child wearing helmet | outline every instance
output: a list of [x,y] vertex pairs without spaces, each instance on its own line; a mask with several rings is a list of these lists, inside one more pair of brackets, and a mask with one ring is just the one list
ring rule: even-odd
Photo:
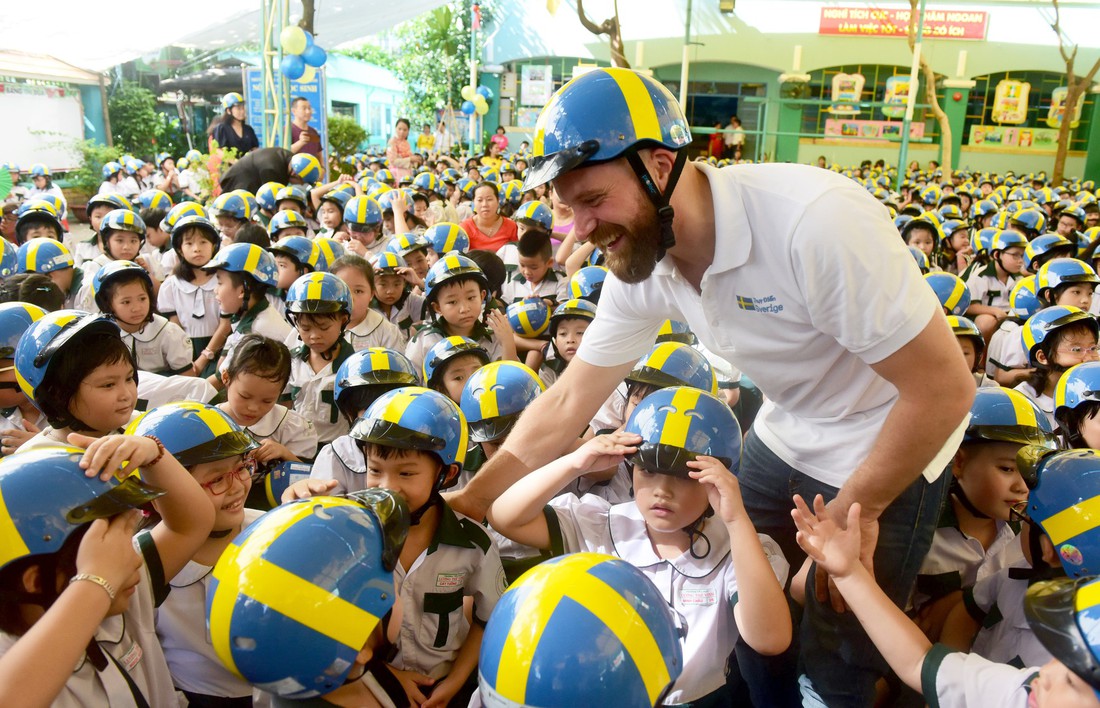
[[[275,259],[278,275],[276,287],[282,294],[289,290],[292,284],[301,277],[314,272],[317,267],[320,254],[317,244],[312,240],[304,236],[288,236],[274,243],[269,249]],[[274,217],[271,223],[276,223]]]
[[424,285],[424,280],[430,267],[429,254],[433,250],[429,241],[421,235],[414,233],[401,233],[393,236],[386,248],[400,256],[408,267],[409,271],[405,273],[405,277],[416,287],[423,289]]
[[459,404],[465,383],[475,372],[490,362],[489,355],[480,344],[466,337],[453,336],[442,339],[430,348],[425,356],[422,379],[425,386],[446,395]]
[[283,210],[276,213],[269,222],[268,229],[269,240],[273,243],[277,243],[286,238],[295,237],[308,238],[309,225],[306,218],[296,211],[288,210]]
[[33,164],[30,171],[33,186],[27,190],[24,200],[28,200],[47,195],[55,197],[64,201],[64,196],[60,187],[52,183],[52,176],[50,168],[43,163]]
[[1052,258],[1041,265],[1036,276],[1036,293],[1045,306],[1058,305],[1066,305],[1089,311],[1093,304],[1095,290],[1100,279],[1090,265],[1075,258]]
[[[0,561],[0,591],[6,596],[0,618],[0,671],[4,704],[69,705],[108,705],[112,700],[150,705],[175,705],[177,698],[160,645],[154,637],[155,605],[167,590],[165,578],[175,577],[212,531],[214,512],[200,486],[156,439],[141,436],[111,435],[96,439],[76,434],[70,444],[26,452],[0,460],[0,488],[6,501],[3,513],[11,538]],[[134,538],[140,508],[152,501],[162,520],[158,526]],[[116,467],[122,463],[141,472],[122,477]]]
[[971,292],[973,302],[966,314],[979,328],[985,337],[990,337],[1000,323],[1008,318],[1008,297],[1016,283],[1023,275],[1023,262],[1027,240],[1016,231],[1001,231],[995,233],[990,249],[990,263],[985,267],[973,269],[965,281]]
[[164,221],[169,211],[162,208],[142,208],[138,214],[146,225],[146,237],[139,252],[142,257],[155,264],[162,274],[170,272],[175,264],[167,268],[164,263],[165,255],[171,251],[171,244],[170,233],[164,226]]
[[213,527],[200,546],[171,574],[165,573],[166,584],[156,612],[156,630],[174,686],[187,697],[191,705],[210,705],[226,698],[239,700],[251,698],[252,687],[224,667],[218,659],[205,628],[206,593],[214,580],[211,576],[212,565],[240,533],[260,517],[261,512],[244,506],[256,472],[256,442],[224,413],[211,406],[193,402],[180,402],[163,405],[142,415],[130,424],[126,432],[134,437],[150,436],[160,442],[169,456],[182,465],[201,491],[199,504],[213,510]]
[[201,370],[203,361],[194,362],[192,358],[193,347],[190,339],[179,325],[156,313],[152,282],[147,272],[137,264],[130,261],[114,261],[96,272],[92,279],[92,293],[98,310],[112,318],[119,325],[123,342],[133,353],[137,370],[161,374],[196,376]]
[[343,336],[351,316],[352,305],[350,289],[341,279],[330,273],[309,273],[297,279],[287,291],[287,316],[296,329],[302,344],[292,351],[292,361],[289,385],[295,411],[314,422],[318,435],[319,443],[323,445],[348,432],[349,426],[335,405],[333,390],[337,369],[354,351],[351,345]]
[[190,215],[179,219],[171,229],[172,248],[177,260],[174,271],[163,283],[157,298],[157,308],[161,314],[180,326],[192,341],[193,362],[202,359],[202,375],[209,376],[230,331],[228,322],[222,322],[215,290],[218,282],[212,273],[205,269],[220,247],[221,239],[215,227],[203,216]]
[[1072,367],[1064,375],[1056,388],[1054,397],[1055,415],[1059,431],[1067,448],[1100,448],[1100,422],[1096,417],[1100,409],[1100,362],[1086,362]]
[[596,306],[587,301],[573,298],[565,300],[554,309],[551,315],[548,332],[550,343],[542,346],[538,370],[541,379],[549,386],[563,373],[578,351],[585,332],[595,316]]
[[351,179],[336,183],[342,188],[326,190],[321,196],[317,196],[317,191],[320,187],[314,189],[311,193],[311,197],[319,226],[316,233],[318,237],[335,238],[339,233],[342,240],[346,240],[346,229],[343,223],[343,212],[347,204],[357,193],[358,185]]
[[978,387],[995,387],[1000,385],[985,373],[982,364],[982,359],[985,347],[985,341],[980,332],[972,321],[964,317],[951,315],[947,318],[969,368],[974,375]]
[[937,221],[929,216],[921,215],[909,221],[902,227],[901,234],[903,242],[907,245],[915,247],[925,253],[929,260],[935,263],[939,263],[940,248],[943,238],[943,233]]
[[329,267],[329,271],[345,282],[351,291],[352,301],[351,317],[344,335],[355,351],[374,347],[380,347],[402,351],[407,344],[406,336],[398,326],[387,319],[379,312],[371,307],[375,290],[375,274],[370,262],[352,253],[337,258]]
[[383,234],[383,221],[381,208],[376,200],[367,196],[355,196],[350,199],[343,209],[343,221],[348,233],[347,248],[354,253],[368,259],[375,260],[386,248],[393,236]]
[[15,231],[17,244],[21,244],[33,238],[52,238],[60,242],[64,242],[64,231],[61,220],[55,207],[50,203],[43,200],[30,200],[20,205],[16,211],[17,220]]
[[34,238],[20,245],[17,252],[17,268],[20,273],[39,273],[48,277],[62,292],[64,299],[64,306],[68,308],[75,307],[84,282],[84,270],[74,267],[74,260],[68,248],[61,241],[45,238]]
[[1067,370],[1073,365],[1097,359],[1098,324],[1096,319],[1076,307],[1058,305],[1042,310],[1027,320],[1021,330],[1022,343],[1027,352],[1033,372],[1029,378],[1015,388],[1036,403],[1047,416],[1051,424],[1055,424],[1053,395],[1060,380]]
[[86,261],[90,261],[103,253],[99,241],[99,229],[103,219],[107,214],[116,209],[132,209],[131,203],[118,193],[100,193],[89,200],[86,206],[86,214],[93,234],[91,238],[77,242],[73,250],[74,259],[78,268]]
[[971,418],[962,443],[952,462],[948,504],[944,508],[929,551],[921,566],[912,603],[915,618],[933,639],[939,637],[945,620],[953,607],[963,599],[963,591],[1015,561],[1016,533],[1012,524],[1015,509],[1027,498],[1028,488],[1016,465],[1016,455],[1024,446],[1040,444],[1053,449],[1056,444],[1053,430],[1040,410],[1019,392],[1001,388],[980,388],[971,409]]
[[91,280],[97,271],[115,261],[130,261],[136,263],[149,274],[155,297],[158,293],[165,276],[158,258],[142,255],[141,250],[145,242],[146,226],[140,216],[128,209],[117,209],[105,215],[100,225],[99,243],[102,254],[83,265],[84,274],[87,279],[83,284],[76,301],[79,308],[94,312],[98,310],[91,287]]
[[437,341],[449,336],[465,336],[481,344],[489,354],[491,360],[507,359],[519,361],[511,328],[505,315],[496,310],[486,310],[487,282],[483,272],[470,258],[453,253],[438,261],[429,270],[425,279],[425,305],[431,315],[431,322],[415,334],[406,348],[406,355],[418,368],[423,366],[426,353]]
[[[787,650],[793,633],[782,588],[789,567],[775,541],[756,533],[745,511],[734,473],[739,463],[741,439],[738,423],[727,405],[707,392],[687,387],[672,387],[650,394],[636,408],[623,431],[595,437],[571,453],[531,473],[503,493],[489,509],[488,520],[494,529],[512,540],[539,548],[612,554],[632,563],[657,585],[665,601],[685,618],[684,671],[664,701],[668,704],[705,701],[721,704],[726,696],[725,662],[739,636],[758,653],[777,654]],[[595,496],[553,495],[583,473],[615,466],[621,461],[633,462],[635,501],[613,505]],[[704,603],[691,600],[704,595],[715,599]],[[550,511],[558,523],[555,528],[547,520]]]
[[43,415],[35,406],[33,401],[19,388],[14,367],[14,353],[20,337],[38,320],[47,313],[41,307],[24,302],[6,302],[0,305],[0,411],[0,455],[12,455],[24,443],[40,431],[47,423]]
[[371,306],[399,328],[406,337],[411,336],[414,327],[422,321],[425,305],[424,296],[414,290],[409,280],[416,277],[402,257],[391,251],[387,250],[378,254],[374,267],[375,278],[374,285],[375,298]]
[[459,225],[454,222],[437,222],[427,229],[423,235],[430,245],[427,255],[427,262],[429,267],[449,252],[454,251],[465,253],[469,251],[469,238]]
[[[827,512],[819,495],[812,510],[797,495],[795,516],[799,543],[822,569],[827,572],[882,656],[907,687],[922,693],[929,704],[950,707],[984,706],[1091,707],[1100,706],[1100,682],[1095,679],[1096,652],[1087,639],[1081,638],[1072,643],[1065,637],[1083,637],[1074,613],[1073,585],[1088,581],[1044,581],[1033,586],[1012,611],[1017,618],[1023,613],[1038,638],[1049,647],[1054,657],[1039,668],[1022,668],[992,662],[974,653],[964,654],[942,644],[933,644],[877,585],[858,557],[861,531],[858,504],[850,510],[845,529],[841,529]],[[1051,601],[1052,589],[1069,589],[1069,598],[1064,594]],[[1086,606],[1080,613],[1087,614],[1092,606]]]
[[[530,297],[542,298],[550,308],[567,299],[568,278],[554,268],[552,248],[549,233],[545,231],[532,229],[521,235],[515,247],[516,253],[516,266],[514,272],[509,274],[502,288],[502,300],[507,304]],[[498,250],[498,254],[504,261],[504,256]],[[506,244],[501,251],[510,246]]]
[[990,339],[986,359],[986,373],[1000,385],[1012,388],[1024,381],[1033,373],[1028,361],[1028,355],[1020,340],[1020,330],[1026,320],[1041,309],[1042,305],[1035,291],[1036,276],[1030,275],[1020,279],[1014,287],[1010,297],[1009,309],[1011,316],[1001,323]]

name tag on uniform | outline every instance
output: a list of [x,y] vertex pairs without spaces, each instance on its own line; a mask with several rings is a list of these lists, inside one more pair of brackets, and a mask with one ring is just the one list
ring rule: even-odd
[[466,573],[441,573],[437,575],[436,584],[436,588],[454,588],[462,586]]
[[143,653],[139,644],[135,641],[120,659],[120,664],[125,668],[127,672],[131,672],[138,664],[142,660]]
[[697,589],[685,589],[680,592],[680,601],[683,606],[711,606],[717,604],[717,590],[710,588],[699,588]]

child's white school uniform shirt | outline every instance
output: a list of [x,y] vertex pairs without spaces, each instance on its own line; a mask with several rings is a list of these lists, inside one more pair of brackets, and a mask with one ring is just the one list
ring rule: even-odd
[[322,447],[313,462],[310,474],[310,479],[327,480],[335,480],[338,486],[328,493],[335,495],[351,493],[367,489],[366,461],[355,440],[348,435],[341,435],[330,443]]
[[1029,568],[1027,561],[1021,557],[1017,562],[982,579],[964,593],[963,601],[968,614],[981,626],[972,645],[972,652],[991,661],[1019,666],[1041,666],[1051,659],[1051,654],[1039,641],[1027,623],[1024,611],[1024,600],[1028,587],[1028,580],[1011,578],[1009,574],[1012,568]]
[[1018,369],[1029,368],[1028,353],[1024,348],[1021,333],[1021,324],[1013,320],[1005,320],[991,336],[987,352],[986,374],[993,376],[1000,367],[993,363],[995,361],[1011,369]]
[[374,266],[376,266],[379,254],[383,252],[395,236],[391,234],[380,234],[372,244],[363,244],[366,252],[363,257]]
[[407,338],[412,336],[414,326],[423,321],[422,313],[424,306],[424,298],[421,294],[409,292],[387,314],[383,306],[380,306],[376,299],[372,304],[372,309],[377,309],[389,321],[397,326]]
[[470,624],[465,615],[463,597],[473,597],[473,620],[483,627],[507,585],[498,552],[486,530],[474,521],[456,513],[444,503],[439,506],[440,516],[438,527],[430,544],[407,570],[398,562],[394,574],[403,611],[398,637],[395,642],[397,653],[391,663],[401,670],[413,670],[439,680],[449,674],[459,649],[469,633]]
[[[407,358],[412,362],[417,371],[422,370],[425,357],[430,348],[449,335],[442,328],[440,324],[433,324],[418,331],[407,345],[405,353]],[[493,331],[486,326],[477,324],[469,337],[485,348],[489,356],[490,361],[497,361],[503,358],[503,346]]]
[[508,276],[502,286],[502,300],[506,305],[527,298],[535,297],[550,300],[557,304],[568,299],[568,277],[550,267],[546,272],[542,280],[537,283],[532,283],[526,280],[518,270]]
[[[124,668],[150,707],[175,706],[179,704],[165,658],[155,631],[155,607],[166,591],[160,558],[147,533],[134,538],[134,546],[144,560],[140,570],[140,580],[125,612],[121,615],[105,618],[93,635],[104,654],[109,654],[106,668],[100,673],[85,656],[79,662],[60,693],[51,704],[52,708],[126,707],[135,705],[135,698],[121,672]],[[0,632],[0,656],[11,650],[20,638]]]
[[122,340],[135,357],[138,370],[169,375],[192,370],[192,345],[191,340],[179,325],[171,322],[161,315],[154,314],[152,320],[136,333],[121,331]]
[[1029,699],[1032,683],[1038,678],[1039,670],[1036,665],[1026,668],[1019,668],[1000,663],[995,663],[973,653],[969,654],[955,651],[941,644],[936,644],[926,653],[921,670],[922,694],[929,705],[941,708],[983,708],[988,705],[1006,708],[1025,708],[1032,705]]
[[138,377],[138,398],[135,408],[136,413],[144,412],[168,403],[182,401],[195,401],[208,404],[217,394],[217,390],[203,377],[174,375],[166,376],[150,372],[141,372]]
[[971,273],[966,281],[973,303],[1007,309],[1009,305],[1009,295],[1021,276],[1008,274],[1007,280],[1002,283],[998,278],[996,272],[996,264],[992,262],[982,269],[976,269]]
[[[213,567],[190,561],[169,583],[170,592],[156,612],[156,630],[175,686],[184,691],[211,696],[240,697],[252,696],[252,685],[226,669],[214,650],[205,620],[207,592],[212,575]],[[262,515],[262,511],[245,508],[241,532]]]
[[210,338],[219,325],[219,307],[215,296],[216,278],[212,277],[205,283],[201,285],[183,280],[172,275],[163,282],[159,291],[157,303],[158,311],[167,318],[175,315],[184,331],[192,338]]
[[[702,531],[710,541],[710,550],[704,558],[695,558],[688,552],[673,560],[664,560],[656,554],[647,533],[645,521],[634,502],[613,505],[590,494],[581,498],[568,494],[553,499],[548,506],[558,517],[557,539],[552,538],[552,546],[560,546],[567,553],[589,551],[617,556],[637,567],[652,581],[672,608],[684,617],[688,630],[683,642],[684,669],[665,701],[670,704],[683,703],[702,698],[724,686],[726,662],[739,635],[733,612],[737,599],[738,586],[730,556],[730,540],[725,526],[713,516],[705,520]],[[766,535],[757,535],[780,585],[786,584],[789,566],[778,545]]]
[[320,371],[315,372],[309,362],[310,350],[304,345],[292,352],[291,367],[291,374],[288,385],[293,399],[294,410],[314,424],[320,444],[327,443],[349,432],[350,426],[334,403],[334,385],[336,372],[345,359],[353,353],[351,345],[344,340],[340,340],[340,346],[332,361],[328,362]]
[[[312,459],[317,452],[318,440],[316,431],[312,422],[296,412],[280,404],[275,404],[270,411],[253,424],[244,428],[259,443],[269,438],[286,447],[295,456],[302,460]],[[218,407],[229,415],[228,404],[222,403]]]
[[225,353],[218,367],[219,374],[226,371],[237,346],[242,338],[248,334],[258,334],[284,343],[296,333],[285,317],[274,308],[270,306],[270,302],[266,298],[250,309],[236,321],[231,323],[232,332],[227,338],[224,349]]
[[395,324],[386,319],[381,313],[373,309],[368,309],[366,317],[357,325],[345,331],[344,336],[356,352],[371,347],[384,347],[399,352],[403,352],[407,343],[407,338],[403,331]]
[[1054,416],[1054,402],[1053,397],[1036,391],[1026,380],[1018,385],[1013,389],[1022,393],[1035,403],[1043,412],[1054,429],[1058,429],[1058,424]]
[[82,267],[86,263],[95,259],[103,254],[102,250],[99,245],[98,236],[93,238],[79,241],[74,241],[70,247],[73,255],[75,267]]

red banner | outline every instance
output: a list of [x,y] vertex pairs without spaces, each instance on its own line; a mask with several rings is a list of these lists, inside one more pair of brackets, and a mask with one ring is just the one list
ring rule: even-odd
[[[826,6],[821,8],[819,35],[830,35],[878,37],[903,37],[907,36],[910,13],[910,9],[888,9],[863,6]],[[981,40],[985,39],[988,23],[988,12],[958,9],[945,10],[929,9],[925,11],[923,34],[927,39]]]

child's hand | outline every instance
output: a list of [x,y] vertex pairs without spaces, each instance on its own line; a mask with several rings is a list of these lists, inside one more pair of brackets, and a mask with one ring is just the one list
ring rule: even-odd
[[833,578],[844,578],[861,566],[860,557],[861,544],[859,503],[855,503],[849,508],[846,529],[841,529],[827,511],[821,494],[814,499],[814,511],[810,510],[801,496],[795,495],[794,500],[796,507],[791,513],[797,528],[796,540],[801,548],[823,569]]
[[686,464],[693,469],[688,475],[704,485],[711,506],[719,518],[727,525],[747,517],[736,477],[717,458],[701,455]]
[[422,704],[422,708],[445,708],[462,687],[462,683],[452,679],[448,676],[435,685],[429,698]]
[[404,192],[400,189],[392,190],[393,194],[391,201],[391,205],[395,213],[399,212],[401,213],[405,213],[407,209],[407,204]]
[[21,430],[16,428],[0,431],[0,449],[3,455],[9,455],[14,453],[25,443],[40,431],[31,421],[23,420],[25,430]]
[[396,269],[397,274],[401,276],[405,281],[416,287],[423,287],[424,282],[411,267],[404,267]]
[[252,453],[255,460],[262,464],[277,460],[284,460],[293,459],[295,456],[283,445],[270,438],[261,441],[260,447]]
[[87,477],[94,477],[98,475],[101,481],[107,481],[119,472],[123,462],[129,462],[129,470],[146,465],[156,459],[160,454],[160,446],[150,438],[141,436],[116,434],[95,438],[72,432],[68,437],[68,442],[78,447],[87,448],[79,464],[81,468],[85,469]]
[[617,431],[603,435],[598,435],[587,441],[576,450],[569,455],[579,475],[594,470],[603,470],[615,467],[629,455],[637,451],[636,445],[642,441],[641,436]]
[[324,495],[336,488],[337,484],[337,480],[328,480],[306,479],[292,484],[281,496],[280,503],[285,503],[301,499],[305,499],[320,495]]
[[143,560],[133,548],[132,541],[142,515],[140,511],[131,510],[108,518],[100,518],[92,522],[79,545],[76,561],[76,571],[101,577],[111,585],[117,593],[136,583]]
[[500,341],[514,341],[512,328],[506,316],[498,310],[492,308],[487,314],[485,319],[487,324]]
[[413,706],[422,706],[427,699],[420,690],[419,686],[431,686],[435,683],[433,679],[425,675],[412,671],[399,670],[391,665],[388,667],[401,684]]

